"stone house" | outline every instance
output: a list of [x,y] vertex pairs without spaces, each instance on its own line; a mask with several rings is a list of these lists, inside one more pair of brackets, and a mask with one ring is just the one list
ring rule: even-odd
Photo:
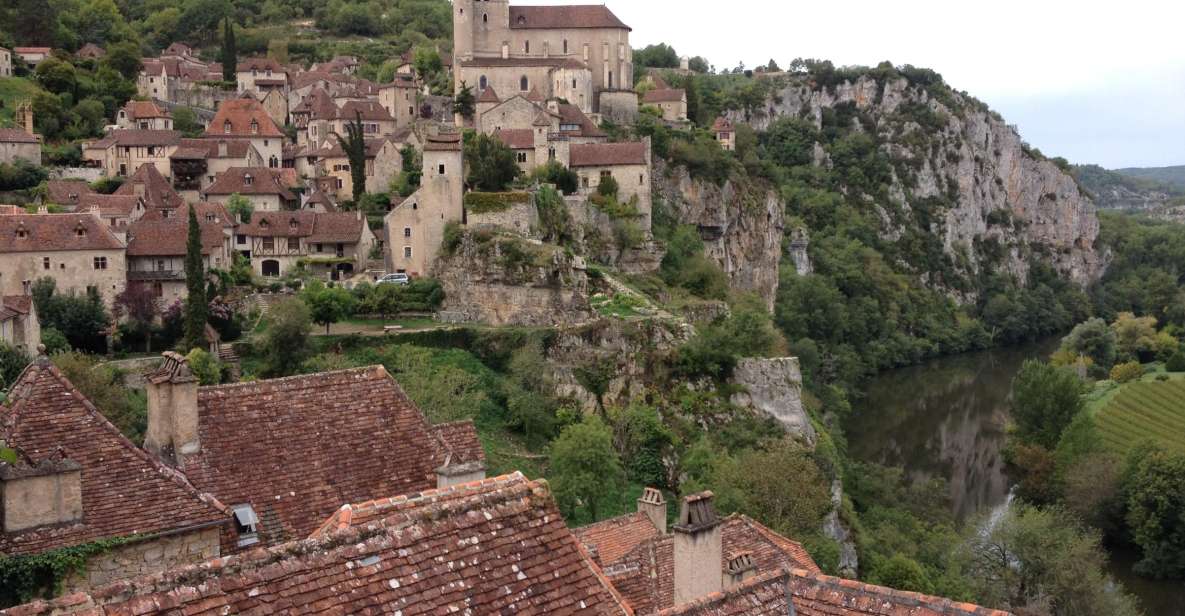
[[[315,160],[310,175],[317,178],[331,177],[335,180],[331,183],[332,197],[338,200],[353,199],[353,181],[349,158],[335,137],[334,139],[325,141],[317,150],[302,152],[301,161]],[[402,168],[401,144],[390,138],[366,139],[365,190],[370,193],[386,192],[392,179],[400,173]]]
[[83,148],[83,159],[90,165],[101,169],[104,175],[111,177],[125,177],[137,173],[141,166],[153,165],[159,173],[167,178],[171,172],[169,158],[180,143],[182,133],[172,130],[152,130],[130,129],[112,131],[100,140],[86,144]]
[[308,94],[300,100],[299,104],[293,107],[291,113],[292,124],[297,128],[297,143],[302,146],[319,143],[323,139],[328,137],[330,123],[337,113],[337,107],[328,91],[318,86],[313,86]]
[[81,180],[49,180],[46,184],[45,202],[49,204],[55,204],[70,210],[77,209],[81,196],[94,193],[88,182]]
[[50,56],[52,51],[51,47],[15,47],[13,51],[19,57],[31,68],[35,66]]
[[278,90],[282,96],[287,96],[289,82],[287,70],[280,63],[273,59],[264,57],[265,58],[249,58],[238,63],[236,70],[237,89],[241,93],[249,93],[262,100],[269,92]]
[[223,78],[221,65],[217,63],[205,63],[191,55],[171,54],[167,52],[158,58],[146,58],[142,60],[143,67],[137,78],[138,96],[198,108],[213,109],[222,102],[237,97],[233,89],[225,90],[220,87]]
[[390,116],[394,119],[396,128],[403,128],[412,126],[419,117],[419,93],[414,83],[410,80],[396,78],[392,83],[380,85],[378,92],[378,101],[387,111]]
[[286,179],[279,170],[266,167],[231,167],[217,176],[212,184],[200,191],[202,200],[206,201],[211,200],[225,202],[232,195],[237,194],[248,199],[254,205],[256,212],[277,212],[294,209],[298,204],[298,198],[291,190]]
[[41,144],[37,137],[19,128],[0,128],[0,163],[12,164],[18,159],[23,159],[37,166],[41,165]]
[[644,93],[642,97],[642,104],[646,106],[652,106],[659,109],[663,120],[672,124],[679,124],[687,122],[687,97],[684,89],[653,89]]
[[388,271],[423,276],[431,275],[433,262],[441,246],[446,225],[452,222],[460,223],[463,219],[464,174],[462,145],[460,134],[441,134],[428,137],[423,148],[423,172],[420,188],[397,205],[388,213],[384,221],[385,248]]
[[187,203],[172,187],[168,179],[158,171],[156,165],[143,165],[131,177],[127,178],[113,194],[119,196],[134,196],[143,199],[147,216],[158,215],[162,218],[167,218],[176,214]]
[[735,151],[736,147],[736,134],[735,127],[727,118],[721,117],[715,120],[711,129],[714,137],[725,151]]
[[355,271],[363,269],[376,241],[361,212],[319,213],[309,210],[284,212],[256,212],[249,223],[239,224],[235,231],[234,250],[250,259],[257,274],[266,277],[280,277],[302,265],[329,279],[349,277]]
[[[632,89],[634,68],[629,37],[630,29],[605,6],[591,5],[563,6],[511,6],[508,0],[458,0],[453,7],[455,84],[467,82],[479,92],[492,85],[505,96],[512,92],[528,92],[533,85],[546,97],[563,97],[586,112],[601,112],[603,94]],[[524,77],[528,84],[522,88]]]
[[640,142],[577,144],[571,145],[569,167],[579,175],[579,194],[590,195],[596,193],[602,179],[612,176],[618,185],[618,199],[624,203],[636,197],[640,226],[648,232],[651,227],[652,202],[651,193],[651,150],[649,137]]
[[171,115],[167,109],[163,109],[151,101],[141,101],[131,100],[116,113],[116,125],[121,129],[162,130],[173,130],[173,121]]
[[89,213],[98,218],[114,231],[118,237],[123,234],[132,222],[141,218],[146,213],[146,205],[143,197],[135,195],[112,195],[94,193],[81,196],[79,206],[76,211],[80,213]]
[[[138,220],[127,227],[127,278],[129,286],[145,284],[164,307],[187,297],[185,267],[188,239],[188,215],[166,219]],[[221,204],[201,204],[195,208],[199,223],[203,264],[206,269],[228,269],[233,262],[232,243],[233,223]]]
[[17,454],[16,462],[0,462],[0,491],[3,509],[0,556],[28,555],[115,539],[124,542],[89,557],[80,571],[63,580],[65,592],[84,590],[141,575],[159,573],[173,567],[194,564],[220,556],[220,534],[231,521],[231,512],[214,498],[200,493],[184,478],[132,444],[42,354],[22,373],[0,411],[0,443]]
[[567,166],[570,158],[570,148],[573,144],[600,143],[607,140],[606,134],[598,127],[575,105],[560,102],[554,99],[541,104],[534,103],[522,97],[516,96],[505,101],[489,107],[481,114],[478,123],[479,130],[486,134],[496,135],[516,152],[517,163],[527,172],[552,160]]
[[0,296],[0,341],[12,348],[19,349],[30,355],[35,354],[41,342],[40,326],[34,303],[31,296],[25,295],[13,295],[9,296]]
[[170,157],[174,189],[188,202],[199,201],[201,191],[211,186],[219,175],[234,167],[260,168],[266,166],[265,161],[249,140],[243,139],[182,139],[177,148]]
[[0,216],[0,295],[29,295],[33,282],[44,277],[54,278],[59,293],[83,295],[92,287],[109,306],[125,287],[126,277],[125,252],[123,243],[100,219],[88,212],[65,214],[17,214]]
[[250,141],[256,150],[264,160],[267,167],[277,169],[281,167],[282,153],[285,137],[278,125],[274,122],[260,102],[249,96],[223,102],[204,133],[203,138],[216,140],[227,139],[244,139]]
[[338,107],[329,127],[330,133],[345,137],[347,133],[346,126],[360,119],[363,125],[364,135],[368,138],[373,138],[394,133],[397,128],[396,120],[383,105],[376,101],[348,101]]
[[12,59],[12,52],[8,49],[0,46],[0,78],[4,78],[13,76]]

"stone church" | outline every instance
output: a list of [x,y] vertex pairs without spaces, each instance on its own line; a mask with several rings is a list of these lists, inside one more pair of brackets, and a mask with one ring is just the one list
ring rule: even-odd
[[634,66],[629,38],[631,29],[604,5],[556,6],[511,6],[508,0],[454,0],[454,64],[458,91],[465,84],[473,88],[478,97],[491,86],[505,99],[517,94],[545,99],[562,98],[577,106],[586,114],[595,114],[616,122],[631,122],[637,110],[637,99],[633,89]]

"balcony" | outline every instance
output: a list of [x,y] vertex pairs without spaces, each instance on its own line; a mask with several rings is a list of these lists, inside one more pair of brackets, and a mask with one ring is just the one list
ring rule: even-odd
[[185,271],[169,270],[148,270],[146,271],[127,271],[127,278],[129,282],[152,282],[175,281],[185,281]]

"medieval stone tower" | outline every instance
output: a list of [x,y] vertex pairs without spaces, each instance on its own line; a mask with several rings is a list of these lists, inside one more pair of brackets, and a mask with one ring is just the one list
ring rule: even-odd
[[454,62],[479,56],[497,54],[509,39],[510,9],[509,0],[454,0],[453,6],[454,36]]

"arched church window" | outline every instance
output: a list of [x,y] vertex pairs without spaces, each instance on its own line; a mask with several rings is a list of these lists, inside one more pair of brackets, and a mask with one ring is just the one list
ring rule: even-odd
[[520,78],[520,90],[524,92],[529,90],[529,79],[525,75]]

